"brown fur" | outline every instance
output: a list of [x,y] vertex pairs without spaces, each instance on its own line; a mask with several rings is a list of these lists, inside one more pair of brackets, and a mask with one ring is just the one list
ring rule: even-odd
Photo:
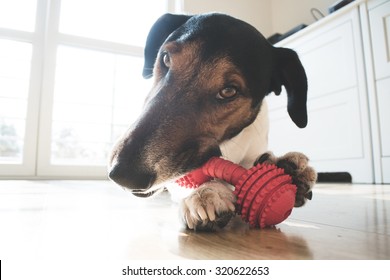
[[[198,153],[203,154],[211,146],[217,146],[225,139],[235,134],[254,119],[257,115],[258,109],[252,108],[252,99],[248,96],[241,96],[237,98],[236,102],[225,105],[216,110],[208,105],[208,100],[214,100],[217,94],[227,83],[236,85],[242,92],[247,91],[245,79],[238,69],[225,55],[210,61],[200,61],[199,54],[200,43],[196,42],[180,46],[172,41],[161,47],[162,51],[157,58],[154,68],[155,77],[153,88],[147,100],[151,100],[161,87],[165,88],[164,102],[168,104],[177,98],[181,98],[181,105],[192,104],[199,105],[195,110],[188,110],[182,113],[181,118],[176,115],[176,119],[162,126],[154,132],[154,136],[145,149],[144,156],[148,165],[153,165],[159,174],[171,174],[175,172],[165,169],[170,166],[168,162],[172,161],[172,157],[159,155],[156,151],[170,151],[181,150],[180,146],[187,141],[192,143],[195,139],[200,143]],[[164,67],[161,62],[164,52],[170,52],[170,74],[173,79],[163,84]],[[161,176],[155,184],[170,178]],[[202,95],[195,95],[191,94],[193,90],[197,90]],[[172,155],[176,161],[180,161],[180,155]],[[183,91],[185,89],[182,96],[178,97],[175,93]],[[199,113],[206,110],[207,114]],[[189,83],[192,88],[188,88]]]

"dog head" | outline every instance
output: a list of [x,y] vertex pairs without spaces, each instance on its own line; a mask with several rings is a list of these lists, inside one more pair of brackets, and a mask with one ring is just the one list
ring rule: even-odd
[[207,14],[192,16],[165,14],[153,25],[148,35],[145,50],[144,78],[154,78],[154,84],[146,99],[143,113],[114,147],[110,163],[109,177],[118,184],[133,190],[134,194],[141,195],[150,193],[151,186],[173,178],[200,166],[213,156],[221,156],[220,144],[236,135],[253,122],[259,112],[263,98],[270,92],[280,94],[282,85],[286,88],[288,99],[288,112],[291,118],[298,127],[305,127],[307,123],[306,101],[307,85],[305,72],[295,52],[282,48],[275,48],[252,26],[242,21],[223,14]]

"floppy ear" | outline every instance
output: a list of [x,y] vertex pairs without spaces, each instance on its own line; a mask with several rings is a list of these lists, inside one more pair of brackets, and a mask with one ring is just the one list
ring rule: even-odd
[[147,37],[144,53],[144,59],[143,78],[150,78],[153,73],[153,67],[159,50],[161,46],[170,34],[179,27],[187,21],[191,16],[182,15],[164,14],[155,22],[151,28]]
[[306,106],[307,96],[307,79],[305,71],[297,55],[293,50],[284,48],[274,48],[275,60],[276,65],[275,66],[271,84],[270,92],[274,91],[276,95],[279,95],[281,91],[281,86],[284,85],[288,96],[288,103],[287,107],[290,117],[297,126],[301,128],[306,127],[308,119],[307,118],[307,110]]

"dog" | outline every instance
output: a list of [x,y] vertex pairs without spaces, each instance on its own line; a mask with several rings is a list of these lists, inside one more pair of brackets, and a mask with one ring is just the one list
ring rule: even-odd
[[316,173],[308,164],[308,158],[300,153],[290,153],[279,158],[267,151],[268,120],[265,96],[272,92],[279,96],[284,85],[288,98],[287,110],[293,122],[300,128],[307,126],[307,80],[305,71],[296,53],[291,49],[273,47],[254,27],[243,21],[224,14],[209,13],[191,16],[168,14],[161,16],[151,28],[146,41],[143,74],[144,78],[153,78],[153,86],[146,98],[143,112],[113,148],[109,163],[109,178],[138,197],[147,197],[156,193],[164,187],[168,188],[173,198],[181,202],[181,218],[189,229],[202,230],[211,230],[224,227],[234,214],[236,198],[230,188],[220,181],[211,181],[194,190],[181,189],[170,182],[176,178],[200,166],[213,156],[222,156],[247,168],[261,162],[275,163],[291,175],[298,188],[295,207],[302,206],[311,196],[311,191],[316,179]]

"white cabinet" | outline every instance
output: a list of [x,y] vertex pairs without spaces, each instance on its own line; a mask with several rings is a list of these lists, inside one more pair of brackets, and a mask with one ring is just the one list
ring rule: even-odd
[[[268,97],[270,112],[270,127],[269,148],[277,154],[282,154],[289,151],[300,151],[308,155],[317,171],[322,172],[349,172],[352,176],[354,182],[365,183],[371,183],[375,180],[373,163],[371,130],[365,67],[365,59],[363,50],[360,15],[361,0],[349,6],[308,27],[304,30],[281,42],[276,46],[292,48],[298,53],[307,73],[309,90],[308,95],[308,106],[309,122],[307,127],[303,129],[297,129],[287,115],[286,108],[286,95]],[[389,94],[389,85],[383,85]]]
[[371,39],[369,44],[366,45],[366,49],[372,53],[372,59],[371,61],[373,70],[370,78],[373,80],[373,85],[370,89],[370,108],[372,112],[372,126],[377,128],[373,134],[373,138],[377,142],[374,151],[376,174],[377,182],[390,183],[390,1],[380,1],[376,0],[369,3],[368,13]]
[[373,55],[375,70],[375,79],[381,79],[390,77],[390,2],[387,1],[369,10],[369,14],[370,28],[372,41]]

